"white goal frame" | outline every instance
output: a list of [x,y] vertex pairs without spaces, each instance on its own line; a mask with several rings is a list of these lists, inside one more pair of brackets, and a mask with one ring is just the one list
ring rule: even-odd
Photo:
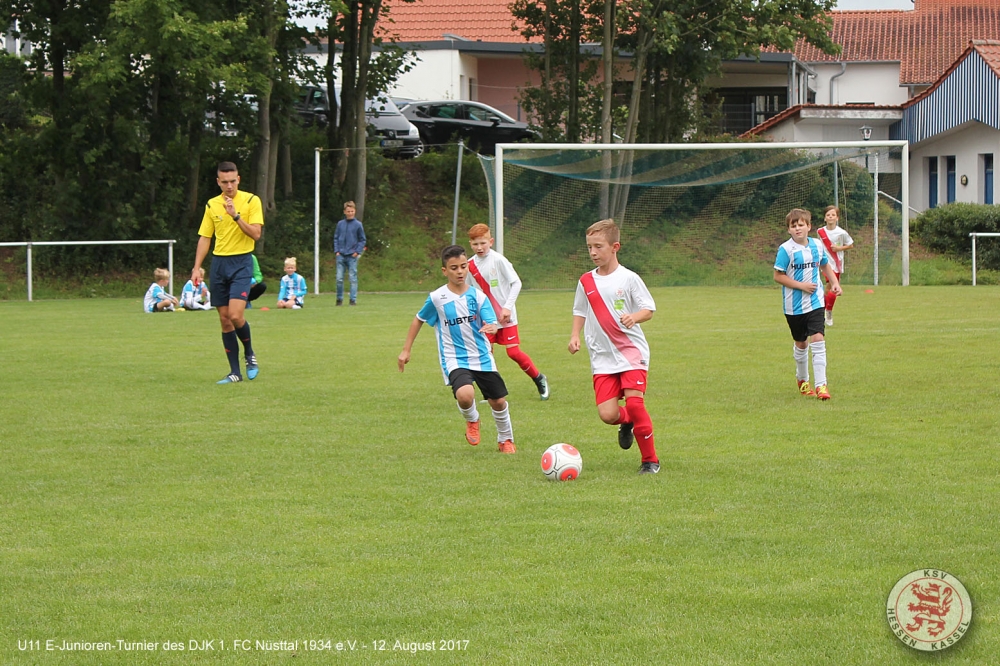
[[874,257],[874,284],[878,286],[878,200],[879,194],[877,160],[877,148],[901,149],[902,183],[901,196],[902,202],[901,211],[902,221],[901,234],[902,286],[909,286],[910,251],[909,245],[909,142],[904,140],[889,140],[885,141],[815,142],[720,143],[652,144],[599,144],[507,143],[497,144],[495,155],[495,216],[496,224],[495,235],[497,252],[504,253],[503,213],[504,209],[503,180],[504,150],[558,150],[562,151],[581,150],[645,150],[649,151],[692,150],[723,150],[746,149],[751,150],[867,148],[874,152],[876,163],[873,204],[875,236]]

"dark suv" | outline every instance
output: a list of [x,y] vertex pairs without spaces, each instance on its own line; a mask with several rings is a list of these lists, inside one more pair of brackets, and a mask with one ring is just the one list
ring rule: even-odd
[[[365,104],[369,141],[378,143],[386,155],[397,157],[416,157],[423,153],[423,147],[416,127],[409,122],[391,100],[387,99],[367,99]],[[304,125],[318,124],[324,127],[331,119],[331,106],[325,86],[306,85],[302,87],[296,110]],[[332,118],[335,123],[339,123],[339,110],[340,89],[336,88],[337,103],[333,108]]]
[[538,140],[538,135],[526,123],[520,122],[485,104],[469,101],[442,100],[438,101],[419,101],[408,104],[403,109],[403,114],[418,128],[421,138],[427,146],[448,143],[456,136],[463,139],[467,144],[485,154],[493,154],[496,143],[510,143],[526,140]]

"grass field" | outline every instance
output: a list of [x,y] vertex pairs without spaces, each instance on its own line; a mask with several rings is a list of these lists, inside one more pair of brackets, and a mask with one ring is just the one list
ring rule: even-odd
[[[139,300],[0,302],[0,503],[0,662],[7,664],[374,663],[986,664],[1000,655],[1000,558],[997,554],[1000,459],[996,379],[1000,290],[981,287],[850,288],[837,306],[835,327],[828,331],[830,403],[803,398],[795,390],[791,345],[776,289],[677,288],[653,290],[660,311],[645,328],[653,352],[648,401],[663,469],[658,476],[637,476],[638,452],[618,449],[614,430],[597,419],[586,356],[567,354],[572,292],[525,292],[518,303],[523,346],[551,380],[552,398],[541,403],[531,382],[505,357],[499,361],[508,384],[518,455],[497,454],[488,412],[479,448],[464,444],[462,421],[439,372],[431,329],[423,329],[404,375],[395,366],[405,332],[424,294],[362,294],[357,308],[334,308],[332,295],[310,296],[304,311],[248,311],[262,374],[251,384],[215,386],[227,370],[214,312],[144,315]],[[896,580],[921,567],[941,568],[958,577],[971,592],[976,614],[968,637],[938,656],[903,647],[889,630],[883,606]],[[570,441],[582,451],[585,471],[575,483],[548,483],[537,468],[541,451],[556,441]],[[119,641],[158,643],[154,651],[58,651],[45,646]],[[281,641],[298,642],[297,650],[269,650]]]

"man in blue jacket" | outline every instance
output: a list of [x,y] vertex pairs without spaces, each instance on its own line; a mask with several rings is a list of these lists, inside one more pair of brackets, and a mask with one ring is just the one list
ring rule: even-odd
[[350,283],[349,302],[351,306],[356,305],[357,291],[357,262],[366,245],[366,238],[361,221],[355,218],[356,207],[354,201],[349,201],[344,204],[344,218],[337,223],[334,236],[334,248],[336,256],[337,268],[336,280],[337,292],[336,306],[343,305],[344,279],[345,268],[347,270]]

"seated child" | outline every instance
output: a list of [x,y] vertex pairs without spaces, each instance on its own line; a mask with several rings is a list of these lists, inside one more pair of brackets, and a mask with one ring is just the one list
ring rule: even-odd
[[205,271],[202,267],[200,271],[201,278],[197,286],[190,280],[184,285],[180,302],[182,307],[191,310],[208,310],[212,309],[210,302],[210,293],[204,281]]
[[154,282],[151,284],[144,297],[144,311],[148,313],[168,311],[173,311],[178,304],[178,300],[174,297],[166,292],[164,288],[169,284],[170,274],[166,269],[158,268],[154,272]]
[[300,309],[304,306],[304,298],[307,292],[307,286],[304,278],[296,273],[297,261],[295,257],[285,258],[284,269],[286,275],[281,278],[277,304],[277,308]]

